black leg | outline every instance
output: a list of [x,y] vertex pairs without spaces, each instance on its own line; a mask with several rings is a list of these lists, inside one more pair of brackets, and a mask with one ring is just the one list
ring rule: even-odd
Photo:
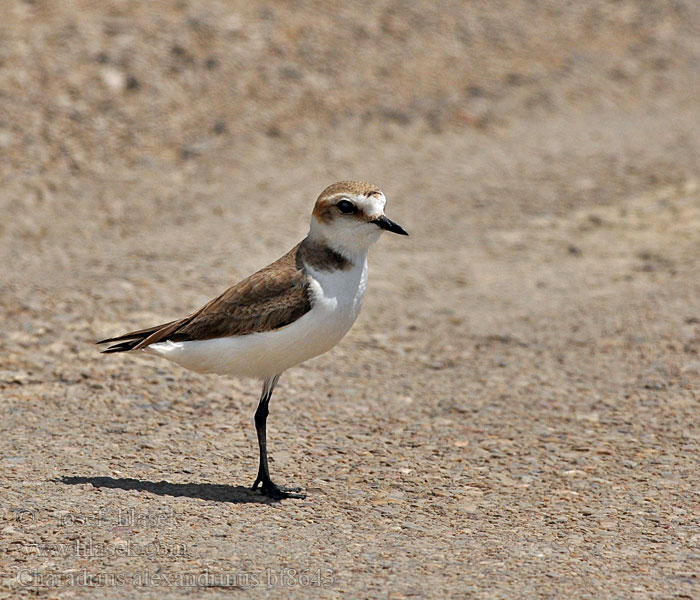
[[260,457],[258,475],[251,489],[255,490],[261,483],[261,493],[271,498],[277,499],[288,498],[305,498],[305,494],[300,494],[300,488],[284,488],[277,485],[270,479],[266,445],[266,422],[269,411],[268,405],[273,390],[279,378],[279,374],[272,378],[265,381],[263,387],[258,407],[255,414],[255,422],[259,446]]

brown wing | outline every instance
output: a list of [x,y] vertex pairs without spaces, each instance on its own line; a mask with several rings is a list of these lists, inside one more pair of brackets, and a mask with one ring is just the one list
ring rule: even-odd
[[183,319],[105,340],[97,343],[122,342],[108,348],[104,352],[117,352],[139,349],[154,343],[168,340],[177,341],[203,340],[275,330],[293,322],[311,309],[311,304],[308,287],[309,281],[301,266],[299,254],[300,243],[280,259],[233,286],[189,316]]

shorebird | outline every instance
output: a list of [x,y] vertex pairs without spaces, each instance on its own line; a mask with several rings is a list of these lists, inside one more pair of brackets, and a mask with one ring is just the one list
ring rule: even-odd
[[192,371],[257,378],[263,382],[261,395],[254,419],[259,445],[259,470],[252,489],[260,488],[262,495],[277,499],[292,497],[303,498],[299,488],[285,488],[277,485],[270,478],[266,445],[266,425],[271,395],[280,376],[287,369],[328,351],[340,341],[353,325],[360,311],[368,280],[367,252],[384,231],[408,236],[404,229],[384,214],[386,199],[379,187],[363,182],[343,181],[328,186],[316,200],[307,236],[281,258],[234,285],[199,309],[184,318],[97,342],[109,345],[103,353],[142,351],[163,357]]

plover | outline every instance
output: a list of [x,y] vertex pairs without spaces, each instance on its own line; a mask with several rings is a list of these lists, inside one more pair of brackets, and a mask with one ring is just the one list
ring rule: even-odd
[[261,486],[261,494],[274,498],[304,497],[299,488],[282,488],[270,479],[266,446],[266,423],[270,398],[281,374],[287,369],[328,351],[340,341],[353,325],[360,311],[368,280],[367,253],[383,231],[408,235],[404,229],[384,214],[386,199],[379,187],[362,182],[342,181],[329,186],[318,197],[313,210],[308,236],[278,260],[231,287],[219,296],[184,318],[97,342],[109,345],[103,353],[142,351],[161,356],[195,372],[252,377],[263,381],[262,392],[254,418],[259,446],[259,469],[252,490]]

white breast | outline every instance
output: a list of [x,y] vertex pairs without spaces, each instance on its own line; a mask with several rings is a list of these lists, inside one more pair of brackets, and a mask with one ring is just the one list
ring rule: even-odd
[[146,351],[166,358],[188,369],[199,372],[252,377],[264,379],[277,374],[308,359],[326,352],[339,342],[351,327],[359,314],[367,284],[368,274],[366,255],[350,269],[343,271],[317,271],[309,268],[311,278],[312,309],[293,323],[274,331],[200,341],[174,342],[169,341],[150,345]]

